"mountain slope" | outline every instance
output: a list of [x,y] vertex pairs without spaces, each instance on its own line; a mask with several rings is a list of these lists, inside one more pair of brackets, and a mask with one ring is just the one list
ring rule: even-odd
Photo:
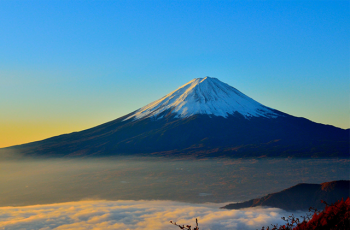
[[253,157],[266,156],[277,157],[281,156],[310,157],[349,157],[349,130],[345,130],[328,125],[318,124],[304,118],[294,117],[263,105],[255,101],[232,87],[213,78],[195,79],[157,101],[122,117],[98,126],[82,131],[50,138],[40,141],[8,148],[4,150],[13,150],[26,155],[39,156],[100,156],[142,154],[180,156],[208,156]]
[[267,206],[279,208],[287,210],[307,210],[311,207],[321,210],[325,207],[321,200],[325,201],[329,204],[333,203],[343,198],[345,201],[350,194],[350,181],[340,180],[342,181],[337,181],[327,182],[320,184],[308,184],[304,183],[296,185],[292,187],[276,193],[270,194],[261,198],[255,199],[240,203],[226,205],[222,208],[229,209],[237,209],[260,206]]

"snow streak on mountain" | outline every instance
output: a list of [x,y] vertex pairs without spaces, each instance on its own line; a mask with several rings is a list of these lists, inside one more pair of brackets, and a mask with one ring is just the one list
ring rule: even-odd
[[222,82],[215,78],[207,77],[203,78],[196,78],[160,99],[149,104],[139,109],[133,114],[124,120],[134,119],[135,120],[148,117],[153,117],[159,119],[163,117],[162,113],[168,110],[172,113],[176,113],[175,118],[185,118],[197,114],[203,114],[226,117],[231,114],[238,112],[246,118],[255,117],[259,117],[276,118],[278,115],[271,109],[261,104],[232,87],[227,84]]

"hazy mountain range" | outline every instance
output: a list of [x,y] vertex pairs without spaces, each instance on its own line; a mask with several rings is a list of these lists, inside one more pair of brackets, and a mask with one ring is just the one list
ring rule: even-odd
[[206,77],[204,78],[196,78],[160,99],[149,104],[131,113],[117,119],[83,131],[52,137],[47,139],[26,144],[9,147],[1,151],[13,151],[32,156],[106,156],[138,154],[145,155],[215,157],[219,156],[238,157],[349,157],[349,129],[345,130],[334,126],[315,123],[305,118],[295,117],[263,105],[234,88],[214,78]]

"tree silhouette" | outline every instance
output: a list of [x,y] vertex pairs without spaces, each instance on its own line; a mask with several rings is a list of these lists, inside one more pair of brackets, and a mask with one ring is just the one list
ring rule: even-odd
[[[181,229],[188,230],[192,230],[191,225],[185,225],[187,226],[183,225],[179,225],[175,222],[171,221],[169,222],[174,225],[179,227]],[[193,228],[193,230],[199,230],[197,217],[196,219],[196,227]]]

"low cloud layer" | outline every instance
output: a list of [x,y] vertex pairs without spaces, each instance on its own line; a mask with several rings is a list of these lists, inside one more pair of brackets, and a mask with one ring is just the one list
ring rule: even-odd
[[[196,217],[199,221],[200,229],[206,230],[235,229],[255,229],[272,224],[278,223],[282,223],[281,217],[290,215],[290,213],[284,211],[276,208],[253,208],[241,210],[223,210],[218,208],[218,205],[199,205],[168,201],[82,201],[78,202],[73,202],[45,205],[40,205],[21,207],[0,207],[0,229],[39,229],[44,230],[55,229],[59,230],[68,229],[130,229],[134,230],[155,229],[180,229],[168,222],[172,220],[180,224],[187,224],[194,225]],[[304,213],[293,213],[303,215]]]

